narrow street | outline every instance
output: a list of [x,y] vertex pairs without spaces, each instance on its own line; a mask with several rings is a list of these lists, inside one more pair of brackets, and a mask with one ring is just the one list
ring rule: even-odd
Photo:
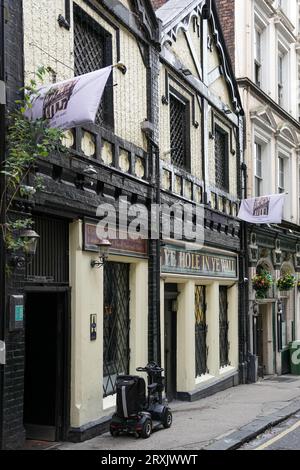
[[238,450],[300,450],[300,413],[298,413],[291,418],[277,426],[269,430],[265,433],[259,436],[255,439],[242,447]]
[[[252,435],[257,422],[261,429],[267,427],[269,422],[273,422],[274,414],[282,416],[283,421],[287,415],[297,414],[295,418],[291,420],[291,424],[285,424],[280,427],[245,447],[247,449],[254,449],[300,420],[300,402],[299,398],[300,378],[291,376],[284,376],[280,377],[270,377],[255,384],[238,386],[216,394],[193,403],[175,401],[170,404],[173,414],[173,423],[170,429],[160,430],[152,434],[149,439],[137,439],[132,436],[123,435],[113,439],[109,432],[82,443],[61,443],[58,450],[93,450],[98,451],[111,450],[115,451],[124,450],[160,450],[185,451],[206,449],[211,450],[229,450],[232,444],[238,443],[236,448],[240,447],[248,433]],[[288,437],[293,443],[294,448],[299,447],[300,433],[300,426]],[[230,441],[233,432],[235,436],[234,441]],[[296,406],[293,411],[289,411],[292,406]]]

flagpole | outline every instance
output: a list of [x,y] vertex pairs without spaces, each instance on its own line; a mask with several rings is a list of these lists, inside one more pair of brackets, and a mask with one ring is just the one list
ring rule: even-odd
[[127,71],[127,69],[126,65],[121,62],[119,62],[117,63],[112,65],[112,68],[117,68],[125,75]]

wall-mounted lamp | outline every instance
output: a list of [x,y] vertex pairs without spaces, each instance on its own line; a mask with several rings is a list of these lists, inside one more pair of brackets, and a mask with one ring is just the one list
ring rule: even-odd
[[92,268],[96,267],[98,268],[103,267],[108,258],[109,250],[111,246],[111,243],[106,239],[100,239],[97,244],[97,245],[99,249],[99,261],[97,260],[92,260],[91,262],[91,266]]
[[34,230],[30,229],[24,229],[21,233],[19,238],[23,241],[23,252],[25,256],[17,255],[13,256],[10,261],[10,264],[16,268],[20,268],[25,266],[27,257],[29,256],[33,256],[36,254],[37,244],[40,237]]

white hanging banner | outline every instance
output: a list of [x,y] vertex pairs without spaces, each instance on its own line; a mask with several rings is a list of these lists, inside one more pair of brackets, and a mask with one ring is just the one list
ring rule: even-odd
[[32,108],[26,111],[26,117],[31,120],[35,120],[43,118],[49,120],[49,126],[64,129],[71,128],[76,126],[95,122],[96,116],[106,84],[112,69],[112,65],[105,68],[47,86],[43,87],[38,90],[38,96],[33,97]]
[[242,201],[238,217],[240,219],[250,223],[257,224],[282,223],[283,215],[284,203],[286,194],[275,194],[277,195],[262,196],[262,197],[246,199]]

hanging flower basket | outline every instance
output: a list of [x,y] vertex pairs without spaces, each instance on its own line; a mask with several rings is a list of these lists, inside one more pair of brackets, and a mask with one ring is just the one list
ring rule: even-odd
[[256,292],[256,297],[259,299],[263,299],[267,297],[268,291],[270,287],[271,287],[273,283],[273,279],[271,275],[268,271],[263,271],[259,274],[255,275],[252,279],[252,284],[253,288]]
[[292,290],[295,287],[296,283],[296,278],[292,274],[288,273],[283,275],[277,280],[277,288],[281,291],[288,291]]

